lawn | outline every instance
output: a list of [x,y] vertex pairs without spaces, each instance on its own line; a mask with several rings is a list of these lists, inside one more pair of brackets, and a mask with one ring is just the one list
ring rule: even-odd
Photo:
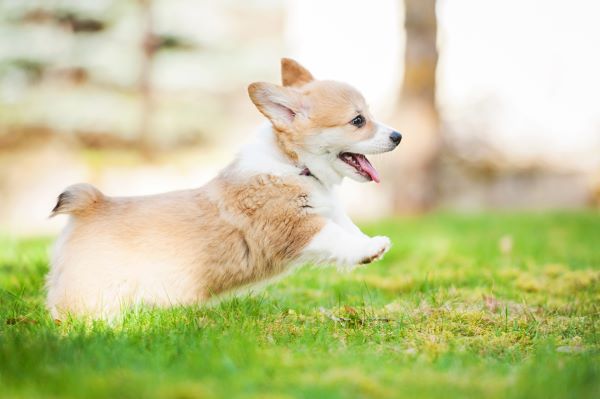
[[130,314],[121,325],[87,324],[74,321],[55,323],[44,310],[44,275],[47,270],[50,239],[2,240],[0,244],[0,398],[9,398],[273,398],[505,398],[600,398],[600,213],[583,213],[454,215],[436,214],[420,218],[391,219],[363,227],[370,234],[389,234],[394,246],[383,261],[341,275],[334,269],[305,268],[255,296],[227,300],[212,308],[183,308]]

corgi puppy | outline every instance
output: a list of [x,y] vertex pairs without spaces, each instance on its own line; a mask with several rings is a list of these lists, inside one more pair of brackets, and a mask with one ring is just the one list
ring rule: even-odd
[[255,142],[245,147],[234,161],[204,187],[143,197],[108,197],[89,184],[78,184],[68,187],[59,197],[51,215],[69,214],[69,222],[57,241],[47,281],[47,305],[54,319],[64,319],[67,315],[113,319],[124,309],[141,305],[163,307],[203,303],[214,297],[272,279],[304,264],[332,264],[345,269],[379,260],[390,249],[390,240],[384,236],[368,237],[345,215],[334,189],[345,176],[360,182],[379,181],[379,174],[365,156],[394,150],[401,141],[401,134],[374,120],[362,95],[354,88],[344,83],[315,79],[310,72],[294,60],[282,59],[282,85],[261,82],[249,84],[248,90],[251,100],[268,121]]

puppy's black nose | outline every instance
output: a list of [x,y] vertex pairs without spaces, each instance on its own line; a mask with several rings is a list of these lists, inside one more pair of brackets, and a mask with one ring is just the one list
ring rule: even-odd
[[399,132],[393,131],[390,135],[390,137],[391,141],[397,145],[401,142],[402,138],[402,136]]

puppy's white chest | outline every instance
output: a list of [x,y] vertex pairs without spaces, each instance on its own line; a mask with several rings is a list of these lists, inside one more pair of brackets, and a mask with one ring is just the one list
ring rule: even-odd
[[314,187],[309,194],[309,204],[312,212],[328,219],[333,219],[339,212],[342,208],[342,204],[334,191],[319,187]]

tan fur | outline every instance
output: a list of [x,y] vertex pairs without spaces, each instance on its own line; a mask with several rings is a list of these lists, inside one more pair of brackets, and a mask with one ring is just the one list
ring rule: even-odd
[[282,82],[283,86],[295,86],[299,87],[309,82],[314,80],[314,78],[310,72],[296,61],[288,58],[282,58],[281,62],[281,66]]
[[278,134],[276,136],[276,143],[279,148],[282,152],[285,155],[294,163],[298,162],[299,158],[297,152],[293,148],[293,141],[288,138],[293,136],[293,134],[289,134],[285,131],[277,130]]
[[[48,280],[50,289],[48,303],[58,317],[66,313],[113,313],[116,309],[107,309],[105,304],[110,302],[106,296],[118,295],[131,300],[123,306],[138,302],[161,306],[196,303],[230,290],[278,275],[320,229],[323,223],[321,217],[307,212],[307,193],[300,183],[301,179],[289,178],[285,179],[259,175],[246,182],[220,177],[203,188],[145,197],[113,198],[104,196],[101,202],[95,204],[94,211],[76,217],[60,249],[61,254],[69,253],[69,259],[57,256]],[[135,286],[115,284],[114,289],[108,292],[94,291],[94,303],[85,300],[96,287],[106,287],[100,281],[112,278],[109,267],[130,268],[137,253],[152,259],[146,266],[148,273],[142,281],[150,286],[164,284],[164,295],[158,298],[153,294],[147,297],[141,284]],[[93,273],[85,274],[80,270],[65,270],[62,264],[71,260],[72,256],[87,260],[80,268],[98,268],[100,275]],[[153,265],[176,263],[176,268],[164,268],[171,275],[166,275]],[[97,258],[104,253],[107,258]],[[81,282],[81,275],[88,280]],[[88,291],[84,296],[80,289]],[[121,262],[117,266],[110,262]]]
[[[310,131],[316,128],[323,128],[339,126],[346,126],[351,119],[358,114],[362,114],[366,117],[368,122],[372,123],[372,118],[365,100],[363,96],[355,89],[351,86],[341,82],[331,81],[315,81],[308,84],[299,89],[302,95],[310,105],[310,119],[304,129],[298,130]],[[365,130],[373,130],[369,127]]]
[[93,213],[100,204],[102,203],[104,198],[101,192],[90,184],[80,183],[68,187],[64,192],[59,195],[56,206],[54,208],[51,213],[51,217],[60,214],[72,214],[82,216],[89,213]]
[[[364,98],[354,87],[341,82],[322,80],[311,80],[298,87],[281,87],[268,83],[260,82],[252,83],[248,88],[249,95],[261,113],[271,120],[278,133],[277,138],[277,143],[285,154],[293,161],[298,161],[297,150],[302,149],[307,136],[319,134],[322,129],[338,127],[346,129],[348,137],[357,142],[371,138],[377,130]],[[306,112],[307,118],[295,118],[291,123],[287,124],[278,117],[273,115],[270,107],[269,95],[274,93],[279,97],[286,98],[285,106],[290,108],[293,114]],[[357,130],[347,123],[358,114],[362,114],[367,120],[365,127]],[[292,78],[287,78],[292,82]]]
[[[73,185],[61,194],[51,215],[69,214],[71,220],[57,242],[47,282],[48,291],[47,304],[55,318],[63,318],[68,314],[112,318],[123,308],[135,305],[169,306],[202,303],[213,297],[281,275],[304,262],[334,263],[345,268],[378,259],[390,248],[389,238],[365,236],[339,208],[332,187],[346,175],[357,179],[355,169],[341,160],[334,144],[346,148],[367,143],[373,151],[381,152],[393,149],[387,128],[377,128],[370,115],[363,97],[353,87],[337,82],[315,80],[309,72],[293,60],[285,59],[281,61],[284,87],[266,83],[253,83],[247,89],[257,108],[272,122],[258,146],[243,150],[238,159],[225,169],[211,182],[200,188],[150,196],[121,198],[106,196],[89,184]],[[349,122],[360,113],[367,119],[365,126],[358,128]],[[324,140],[315,143],[314,137]]]
[[321,217],[309,212],[308,203],[308,194],[301,182],[302,178],[291,177],[283,178],[266,175],[258,175],[246,181],[219,179],[216,183],[222,196],[219,206],[222,215],[235,224],[239,232],[243,236],[247,251],[244,261],[246,273],[238,275],[235,282],[211,276],[210,280],[215,281],[214,292],[222,292],[248,283],[270,278],[283,272],[288,262],[296,258],[314,235],[320,230],[324,222]]

